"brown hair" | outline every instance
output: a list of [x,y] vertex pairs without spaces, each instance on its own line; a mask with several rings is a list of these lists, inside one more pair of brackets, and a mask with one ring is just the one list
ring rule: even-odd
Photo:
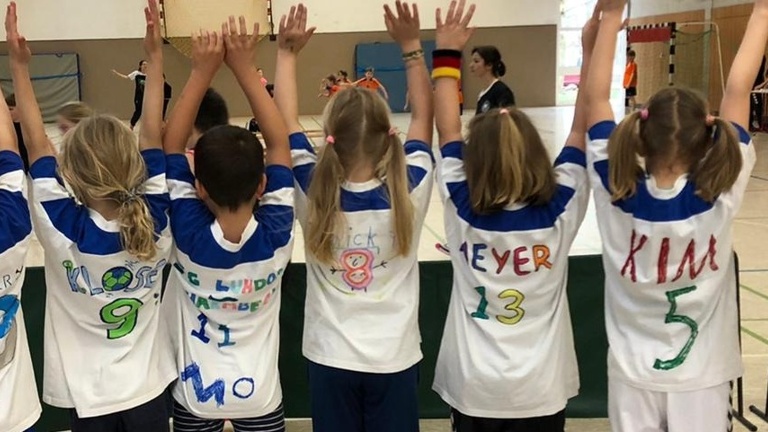
[[139,151],[136,138],[127,126],[115,117],[104,115],[96,115],[83,120],[71,132],[66,135],[60,162],[60,175],[71,187],[77,199],[84,203],[94,200],[112,200],[119,204],[118,218],[122,243],[126,251],[142,260],[148,260],[154,257],[156,252],[154,225],[147,203],[141,196],[143,192],[142,188],[147,178],[147,170],[143,159]]
[[636,192],[637,182],[645,175],[639,159],[644,157],[645,169],[649,173],[678,164],[685,166],[696,189],[697,195],[708,202],[712,202],[722,193],[730,189],[736,181],[742,168],[742,159],[737,132],[731,124],[718,118],[708,125],[707,104],[701,96],[692,90],[679,88],[667,88],[656,93],[649,101],[646,109],[647,119],[643,120],[643,114],[637,112],[625,118],[612,133],[608,144],[610,183],[613,200],[619,200],[633,196]]
[[82,102],[70,102],[63,105],[56,111],[56,115],[60,116],[66,120],[76,125],[81,121],[88,117],[92,116],[94,113],[92,109],[86,104]]
[[334,137],[334,142],[321,150],[308,193],[309,209],[309,225],[305,232],[308,251],[320,261],[326,263],[334,263],[334,241],[341,233],[341,224],[344,220],[340,200],[341,185],[346,179],[348,170],[361,161],[369,161],[374,164],[375,176],[385,183],[392,214],[393,231],[398,255],[406,256],[410,251],[414,242],[414,209],[410,197],[405,154],[399,136],[390,133],[389,108],[380,96],[364,89],[350,88],[338,93],[331,99],[324,113],[326,135]]
[[478,214],[488,214],[501,210],[512,203],[523,202],[538,205],[548,203],[552,198],[557,188],[554,171],[549,156],[540,136],[530,120],[523,112],[511,108],[504,111],[495,109],[475,117],[470,122],[467,143],[463,150],[464,161],[472,208]]

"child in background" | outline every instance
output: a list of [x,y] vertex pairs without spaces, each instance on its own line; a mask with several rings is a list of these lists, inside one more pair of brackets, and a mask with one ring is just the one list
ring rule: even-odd
[[730,430],[730,382],[743,374],[740,354],[733,249],[732,224],[742,202],[756,157],[747,129],[749,118],[749,96],[768,38],[768,0],[757,0],[731,69],[720,110],[722,118],[712,117],[704,98],[690,90],[673,87],[662,89],[649,99],[645,108],[626,117],[617,127],[609,99],[617,33],[621,28],[626,0],[603,0],[603,14],[585,90],[589,105],[589,130],[588,161],[604,252],[606,324],[608,339],[609,411],[612,427],[615,432],[663,431],[674,432]]
[[196,114],[192,130],[187,140],[186,147],[186,154],[191,171],[194,172],[194,159],[195,147],[201,136],[208,131],[218,126],[224,126],[229,125],[229,115],[227,103],[219,93],[212,88],[208,88],[200,101]]
[[[31,54],[24,38],[18,34],[15,3],[11,3],[6,20],[12,74],[23,130],[28,139],[31,168],[33,207],[37,236],[45,250],[46,286],[45,361],[43,401],[53,406],[70,409],[72,432],[160,432],[169,430],[165,390],[176,376],[165,330],[159,326],[159,308],[162,276],[172,245],[167,216],[169,201],[165,177],[165,160],[161,150],[163,87],[163,62],[159,12],[155,0],[149,0],[145,13],[147,29],[144,45],[148,60],[144,110],[145,118],[137,146],[135,135],[119,119],[109,116],[95,116],[84,120],[66,135],[61,155],[58,161],[48,141],[29,75],[28,65]],[[64,181],[73,189],[74,198],[65,190]]]
[[625,102],[626,114],[633,112],[637,106],[636,95],[637,97],[638,67],[636,61],[636,52],[631,49],[627,51],[626,60],[626,64],[623,81],[623,86],[625,90]]
[[301,189],[297,191],[297,212],[305,236],[307,267],[307,293],[303,342],[303,352],[308,361],[314,432],[418,432],[418,363],[422,357],[418,324],[419,280],[417,245],[431,195],[433,163],[430,151],[433,119],[431,85],[419,38],[420,30],[417,9],[397,2],[397,16],[385,5],[387,29],[402,49],[408,83],[412,93],[412,118],[404,147],[391,123],[389,110],[384,100],[368,90],[356,88],[343,89],[327,104],[324,123],[327,144],[317,156],[298,122],[297,55],[315,30],[306,28],[307,9],[301,4],[281,20],[278,44],[276,101],[289,128],[296,180]]
[[[433,75],[436,82],[436,120],[442,156],[438,176],[445,207],[445,221],[454,272],[453,291],[438,359],[433,388],[451,408],[454,432],[563,432],[565,424],[565,407],[569,399],[578,394],[579,378],[567,297],[568,256],[589,201],[585,151],[586,109],[583,97],[578,97],[571,132],[553,167],[541,138],[526,114],[514,109],[493,109],[472,119],[466,143],[463,138],[456,82],[460,78],[461,54],[473,31],[468,27],[476,6],[472,5],[465,14],[465,0],[452,2],[444,22],[438,9]],[[598,28],[599,9],[584,28],[583,39],[585,61],[581,72],[585,76]]]
[[0,95],[0,282],[0,347],[0,430],[11,432],[25,431],[36,423],[42,411],[37,392],[37,388],[28,344],[24,319],[20,304],[22,287],[25,277],[25,260],[32,230],[29,209],[25,193],[25,178],[23,162],[19,154],[13,122],[7,105]]
[[335,75],[338,77],[336,82],[340,87],[345,88],[355,85],[349,80],[349,76],[347,71],[343,70],[339,70],[337,74]]
[[[243,16],[238,26],[232,16],[223,26],[223,34],[207,33],[193,37],[192,72],[168,123],[164,143],[167,159],[171,202],[170,219],[177,251],[164,302],[165,314],[170,326],[180,379],[174,385],[174,431],[222,431],[225,419],[230,419],[236,432],[285,431],[281,386],[277,366],[279,346],[279,319],[282,275],[291,257],[292,244],[294,185],[288,136],[284,122],[252,64],[258,39],[258,24],[249,37]],[[264,149],[253,134],[242,128],[233,126],[215,126],[201,136],[195,148],[195,174],[183,156],[198,107],[223,60],[230,68],[246,95],[254,115],[261,126],[267,148],[265,169]]]
[[82,102],[68,102],[60,107],[56,112],[56,121],[57,127],[61,134],[65,134],[72,129],[83,120],[95,115],[92,109],[86,104]]
[[365,76],[356,82],[352,83],[352,85],[357,87],[367,89],[376,93],[380,92],[385,99],[389,99],[387,90],[384,86],[379,80],[375,78],[374,73],[375,72],[373,67],[368,67],[365,71]]

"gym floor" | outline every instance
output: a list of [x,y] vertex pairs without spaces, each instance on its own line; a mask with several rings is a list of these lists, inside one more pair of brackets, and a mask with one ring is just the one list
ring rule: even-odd
[[[762,430],[768,431],[768,425],[748,411],[748,406],[753,404],[764,408],[766,403],[766,387],[768,383],[768,254],[761,252],[768,243],[768,157],[768,135],[758,134],[755,138],[758,160],[741,210],[734,224],[735,248],[740,258],[741,293],[742,303],[741,333],[743,344],[743,358],[745,367],[744,394],[746,417]],[[554,160],[568,134],[573,113],[573,107],[526,109],[540,132]],[[446,256],[436,250],[435,244],[444,240],[441,202],[435,189],[419,247],[420,261],[446,260]],[[601,253],[600,240],[593,207],[589,212],[571,251],[571,255],[589,255]],[[606,432],[610,430],[607,419],[582,420],[570,419],[567,423],[567,431],[572,432]],[[450,432],[450,422],[446,420],[426,420],[421,423],[423,432]],[[311,432],[311,421],[304,419],[290,419],[288,423],[288,432]],[[35,241],[28,256],[28,266],[43,266],[43,257],[39,244]],[[304,260],[302,236],[297,224],[296,240],[293,261],[300,262]],[[321,130],[321,118],[308,116],[301,119],[306,130]],[[394,115],[394,124],[403,132],[407,131],[409,117],[405,115]],[[231,120],[234,125],[245,125],[248,119],[239,118]],[[49,131],[54,142],[58,141],[58,133],[52,126]],[[748,431],[742,425],[734,421],[734,431]]]

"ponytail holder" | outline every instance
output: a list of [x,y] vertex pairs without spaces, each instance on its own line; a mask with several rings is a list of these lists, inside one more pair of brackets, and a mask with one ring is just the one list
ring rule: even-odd
[[509,111],[507,108],[503,108],[498,112],[502,115],[509,115],[510,112]]
[[710,127],[714,126],[717,119],[715,116],[711,115],[707,115],[706,120],[706,124],[709,128]]
[[329,134],[326,138],[326,143],[330,145],[335,144],[335,140],[334,136],[330,135]]
[[640,111],[640,118],[644,121],[648,120],[649,116],[649,112],[647,108]]
[[140,198],[140,194],[137,189],[133,189],[128,191],[123,192],[120,197],[120,205],[126,206],[138,201]]
[[398,133],[398,129],[397,128],[393,126],[388,131],[388,135],[390,136],[394,136]]

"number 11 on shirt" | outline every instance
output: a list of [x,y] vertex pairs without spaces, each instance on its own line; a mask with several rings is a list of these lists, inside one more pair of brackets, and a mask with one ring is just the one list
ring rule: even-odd
[[[210,341],[210,338],[206,334],[206,327],[208,324],[208,318],[202,313],[197,317],[200,322],[200,330],[191,330],[191,335],[197,338],[207,345]],[[217,328],[224,333],[224,341],[218,344],[218,348],[235,345],[235,342],[230,341],[230,330],[227,326],[222,324]]]
[[[505,305],[504,309],[516,314],[512,316],[497,315],[496,318],[500,323],[507,325],[515,325],[525,316],[525,310],[521,308],[522,303],[526,297],[520,292],[513,289],[508,289],[500,293],[498,298],[503,300],[512,299],[513,301]],[[489,303],[486,297],[486,288],[481,286],[474,288],[481,297],[477,310],[470,315],[474,318],[486,320],[490,319],[486,312]]]

